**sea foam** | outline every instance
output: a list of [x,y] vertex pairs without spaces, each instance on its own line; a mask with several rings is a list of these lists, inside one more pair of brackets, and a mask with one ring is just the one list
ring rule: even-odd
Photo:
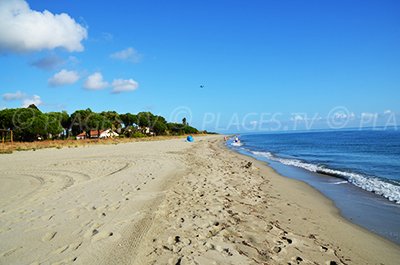
[[286,165],[293,166],[307,170],[313,172],[341,178],[356,186],[368,191],[373,192],[384,197],[393,202],[400,204],[400,186],[387,182],[377,177],[373,176],[368,176],[357,173],[338,170],[327,168],[323,166],[318,165],[301,161],[302,160],[282,158],[276,156],[269,152],[250,151],[253,155],[266,158],[270,160],[279,162]]

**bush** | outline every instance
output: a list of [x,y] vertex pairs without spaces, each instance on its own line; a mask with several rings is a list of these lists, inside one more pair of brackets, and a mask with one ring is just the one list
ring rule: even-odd
[[135,132],[130,136],[134,138],[139,138],[146,137],[146,135],[140,132]]

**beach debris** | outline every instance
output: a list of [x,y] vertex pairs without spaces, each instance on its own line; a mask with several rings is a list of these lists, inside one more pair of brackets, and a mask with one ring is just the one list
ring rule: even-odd
[[244,167],[248,169],[252,167],[252,162],[249,162],[245,164]]
[[174,236],[176,237],[170,236],[167,241],[169,245],[172,245],[177,243],[180,242],[180,236]]
[[279,253],[281,251],[281,247],[277,246],[276,245],[273,249],[273,250],[275,253]]

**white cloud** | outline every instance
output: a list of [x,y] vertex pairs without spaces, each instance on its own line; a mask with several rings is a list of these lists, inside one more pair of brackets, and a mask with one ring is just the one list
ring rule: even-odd
[[78,23],[66,13],[54,14],[46,10],[41,12],[30,9],[29,4],[23,0],[0,0],[0,50],[19,52],[25,52],[38,51],[48,49],[63,48],[71,52],[76,51],[82,51],[84,48],[81,41],[87,38],[87,29]]
[[393,111],[391,110],[385,110],[384,113],[385,115],[389,115],[393,113]]
[[128,91],[132,91],[137,89],[139,85],[135,80],[131,79],[123,80],[125,79],[114,79],[113,83],[112,81],[112,86],[113,88],[112,93],[119,93]]
[[27,107],[32,104],[34,104],[37,106],[44,104],[39,95],[28,96],[27,94],[20,91],[16,91],[15,93],[7,93],[3,94],[3,100],[7,101],[11,101],[16,100],[21,102],[22,103],[22,107]]
[[98,90],[103,89],[109,87],[109,83],[103,80],[103,77],[101,73],[99,72],[95,72],[95,73],[89,76],[86,80],[84,84],[84,88],[91,90]]
[[26,96],[26,94],[20,91],[18,91],[14,93],[7,93],[3,94],[3,100],[8,101],[17,100],[21,100],[25,98]]
[[135,50],[134,48],[130,47],[128,47],[128,48],[114,53],[109,56],[113,59],[122,60],[126,60],[134,63],[138,63],[141,61],[142,55]]
[[138,82],[132,79],[114,79],[112,83],[110,83],[104,80],[102,74],[99,72],[95,72],[87,78],[84,84],[84,88],[91,90],[97,90],[104,89],[109,87],[113,87],[111,92],[115,94],[123,92],[133,91],[137,89],[139,86]]
[[64,69],[54,75],[53,77],[48,80],[48,84],[51,86],[55,87],[56,86],[60,86],[65,85],[72,84],[78,81],[80,77],[79,78],[79,74],[75,71],[69,71]]
[[28,107],[29,105],[33,104],[37,106],[42,105],[43,103],[43,102],[40,97],[41,96],[35,95],[32,96],[32,97],[24,99],[22,102],[22,106],[24,107]]

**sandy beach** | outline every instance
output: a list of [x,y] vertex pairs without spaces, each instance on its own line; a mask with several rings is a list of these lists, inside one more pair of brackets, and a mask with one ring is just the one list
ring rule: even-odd
[[261,162],[235,153],[224,147],[222,136],[197,137],[195,143],[187,143],[182,139],[148,142],[142,142],[17,152],[0,156],[0,264],[195,264],[397,264],[400,259],[400,247],[357,226],[350,223],[341,217],[332,202],[304,183],[280,176]]

